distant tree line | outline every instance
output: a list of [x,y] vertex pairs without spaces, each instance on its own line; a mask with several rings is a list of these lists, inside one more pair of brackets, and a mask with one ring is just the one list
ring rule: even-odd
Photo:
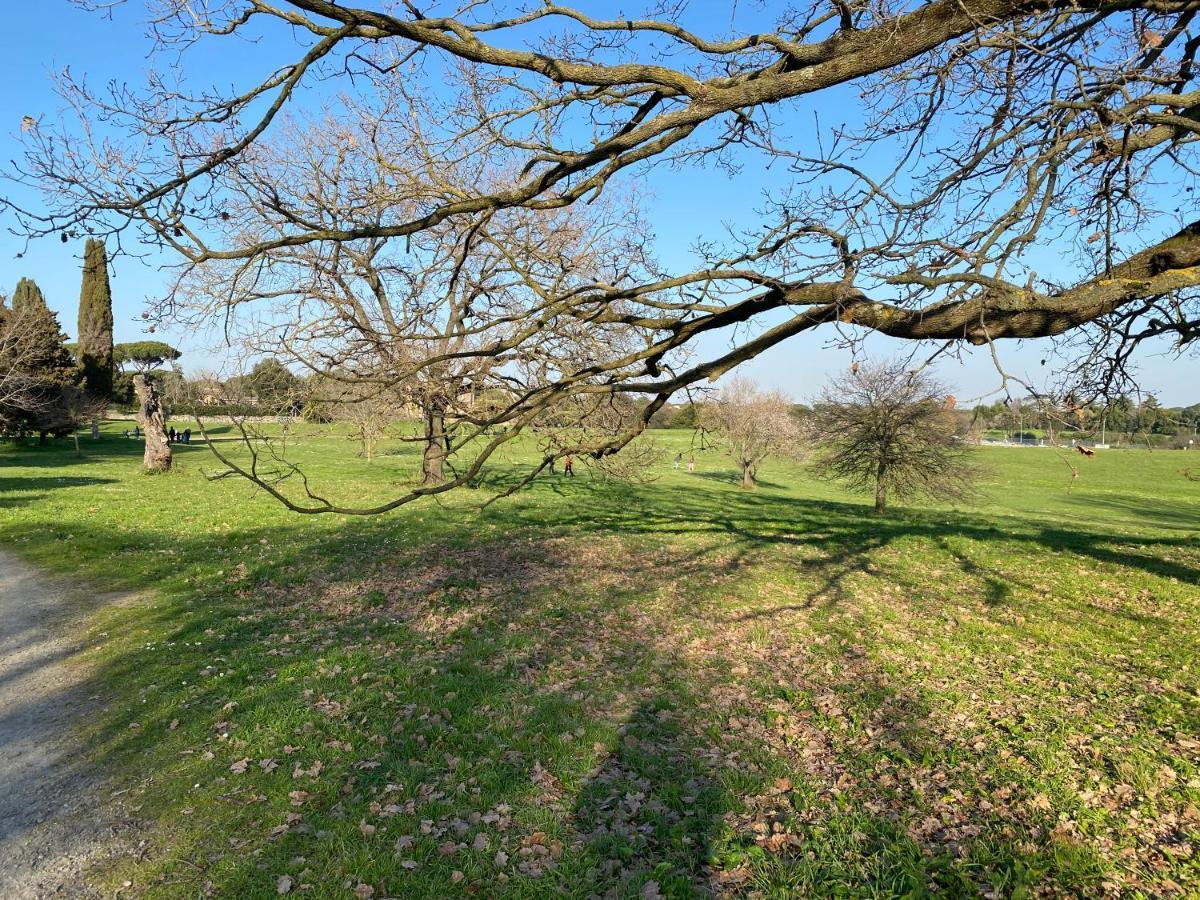
[[[1163,407],[1154,396],[1148,394],[1137,400],[1127,395],[1119,396],[1106,405],[1095,403],[1077,406],[1068,401],[1054,403],[1036,398],[1013,399],[966,408],[948,408],[960,438],[977,440],[989,433],[1001,433],[1015,440],[1023,430],[1028,440],[1049,435],[1100,437],[1102,431],[1114,440],[1127,436],[1153,436],[1163,438],[1195,435],[1200,426],[1200,405]],[[710,400],[665,404],[650,421],[650,428],[660,429],[700,427]],[[790,413],[800,421],[820,413],[820,404],[813,406],[794,402],[790,404]]]
[[1163,407],[1153,395],[1147,394],[1138,399],[1123,394],[1106,403],[1073,404],[1070,400],[1055,402],[1033,398],[1024,398],[974,407],[972,414],[983,432],[998,432],[1015,439],[1087,437],[1114,443],[1122,441],[1142,443],[1147,440],[1156,445],[1172,446],[1189,437],[1194,437],[1200,424],[1200,403],[1187,406]]

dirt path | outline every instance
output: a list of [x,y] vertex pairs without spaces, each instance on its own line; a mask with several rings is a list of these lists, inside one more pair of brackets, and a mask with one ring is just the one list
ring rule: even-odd
[[107,791],[101,791],[98,774],[85,764],[72,725],[100,706],[101,698],[88,695],[86,668],[77,657],[81,648],[72,638],[77,633],[70,620],[81,611],[80,604],[59,582],[0,549],[0,898],[95,897],[80,877],[89,862],[114,847],[120,827]]

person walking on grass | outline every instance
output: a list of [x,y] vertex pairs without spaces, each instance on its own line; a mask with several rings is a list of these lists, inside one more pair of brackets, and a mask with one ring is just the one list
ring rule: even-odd
[[573,464],[573,457],[568,455],[564,460],[564,475],[574,477]]
[[696,464],[694,454],[691,454],[689,458],[687,465],[687,470],[691,473],[695,471]]
[[682,452],[678,452],[676,456],[673,461],[673,470],[679,470],[681,466],[682,462],[683,456]]

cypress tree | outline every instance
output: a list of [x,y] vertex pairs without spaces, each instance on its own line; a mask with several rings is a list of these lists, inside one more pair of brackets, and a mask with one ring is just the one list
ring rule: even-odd
[[49,311],[43,294],[35,282],[31,279],[21,277],[12,296],[11,307],[14,314],[21,314],[26,311],[44,309]]
[[87,390],[94,396],[107,399],[112,395],[114,375],[113,336],[113,313],[105,247],[101,241],[89,238],[85,248],[83,274],[78,315],[79,361]]

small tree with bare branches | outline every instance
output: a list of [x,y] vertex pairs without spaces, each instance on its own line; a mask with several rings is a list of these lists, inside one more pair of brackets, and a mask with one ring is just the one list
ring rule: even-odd
[[780,391],[763,392],[748,378],[736,377],[724,387],[718,400],[705,405],[703,416],[704,426],[715,433],[719,442],[738,466],[741,486],[748,489],[754,487],[759,466],[767,457],[795,449],[799,442],[800,430],[791,412],[791,400]]
[[37,396],[37,380],[33,372],[38,362],[39,345],[35,339],[36,329],[33,317],[16,313],[8,309],[5,296],[0,295],[0,423],[16,414],[32,411],[40,406],[41,402]]
[[947,390],[927,373],[909,371],[900,362],[860,365],[827,385],[810,420],[819,446],[812,470],[820,477],[844,482],[853,490],[875,493],[874,513],[884,514],[889,497],[904,499],[921,496],[943,499],[958,499],[968,495],[978,470],[968,460],[966,446],[955,434],[955,422],[946,402]]

